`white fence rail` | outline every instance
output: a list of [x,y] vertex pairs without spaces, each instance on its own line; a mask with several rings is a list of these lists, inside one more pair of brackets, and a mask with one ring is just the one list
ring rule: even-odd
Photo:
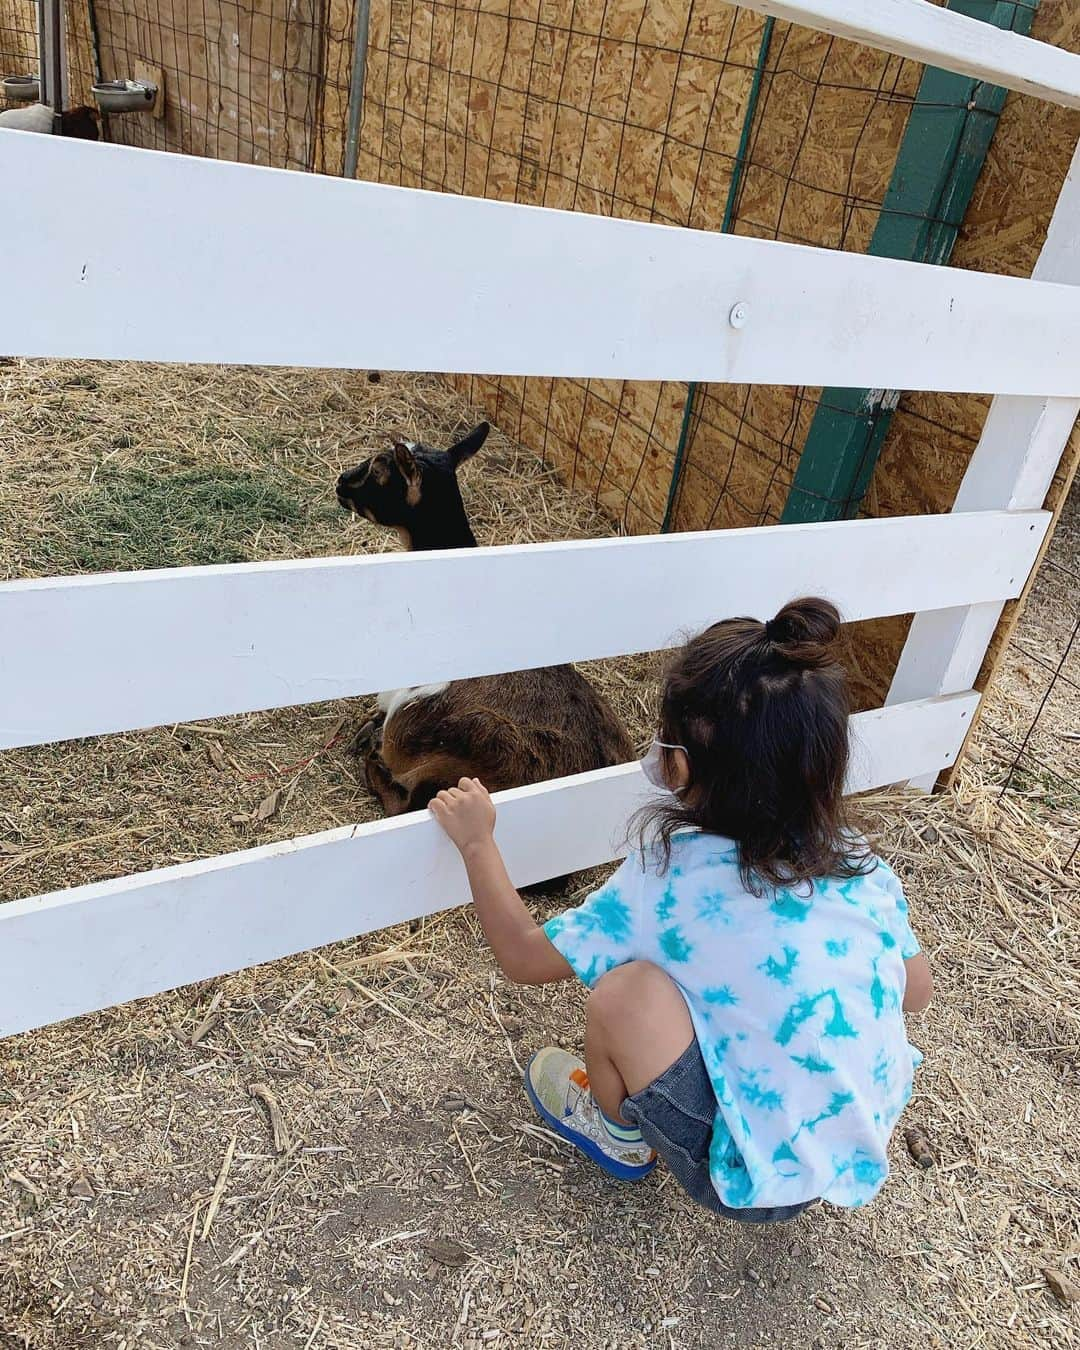
[[878,48],[913,60],[940,67],[1071,108],[1080,107],[1080,56],[1029,37],[1002,30],[981,21],[919,0],[740,0],[745,8]]
[[[466,902],[469,889],[457,854],[427,812],[350,828],[343,828],[246,851],[0,905],[0,1037],[339,940]],[[608,861],[622,852],[628,820],[648,789],[637,765],[632,764],[499,794],[498,838],[514,882],[520,886]],[[912,772],[940,769],[956,755],[979,697],[972,693],[856,715],[853,721],[855,752],[848,788],[853,791],[880,785]]]
[[367,693],[396,687],[664,648],[730,613],[768,617],[796,594],[828,594],[848,621],[1018,596],[1043,539],[1049,516],[1035,511],[899,518],[431,553],[180,569],[17,582],[0,585],[0,631],[33,636],[0,647],[0,749]]
[[[20,314],[6,345],[18,355],[505,373],[519,375],[856,386],[1040,395],[1076,394],[1076,353],[1080,348],[1080,295],[1075,288],[761,240],[19,133],[0,131],[0,181],[35,184],[7,201],[0,288],[10,312]],[[74,200],[147,204],[144,210],[109,211],[107,228],[88,231],[78,214],[58,205]],[[733,328],[728,317],[737,301],[748,307],[746,326]],[[343,272],[341,258],[358,260]]]

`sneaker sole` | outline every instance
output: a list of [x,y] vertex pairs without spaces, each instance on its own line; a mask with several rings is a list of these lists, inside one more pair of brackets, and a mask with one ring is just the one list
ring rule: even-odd
[[657,1158],[647,1164],[637,1166],[620,1163],[604,1153],[594,1141],[569,1128],[543,1105],[532,1086],[527,1071],[524,1080],[525,1090],[537,1114],[561,1137],[565,1139],[597,1165],[610,1176],[623,1181],[638,1181],[649,1175],[657,1165]]

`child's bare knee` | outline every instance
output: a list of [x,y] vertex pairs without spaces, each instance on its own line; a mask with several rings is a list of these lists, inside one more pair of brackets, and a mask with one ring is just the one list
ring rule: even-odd
[[590,1021],[604,1023],[616,1022],[622,1026],[648,1009],[655,1011],[657,998],[664,996],[669,988],[678,998],[678,991],[669,977],[658,966],[646,961],[632,961],[615,968],[600,978],[589,996],[587,1010]]

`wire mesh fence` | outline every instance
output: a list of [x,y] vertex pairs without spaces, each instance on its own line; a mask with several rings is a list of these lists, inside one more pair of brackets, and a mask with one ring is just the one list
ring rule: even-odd
[[[864,252],[883,218],[903,215],[904,206],[887,200],[912,108],[918,102],[924,117],[963,115],[983,97],[968,85],[935,102],[921,87],[922,66],[723,4],[690,0],[577,0],[569,7],[529,0],[481,5],[434,0],[379,0],[373,5],[360,173],[374,180]],[[822,391],[808,388],[654,385],[634,388],[617,382],[519,380],[475,375],[458,383],[506,429],[546,457],[632,531],[762,524],[780,520]],[[825,514],[850,515],[860,506],[874,458],[856,463],[855,484],[842,485],[822,504]],[[948,201],[932,202],[927,232],[955,227]],[[1058,0],[1044,0],[1046,36],[1068,22]],[[964,9],[991,20],[995,6],[964,0]],[[1009,21],[1029,25],[1034,6],[1017,5]],[[957,134],[951,149],[954,162],[970,150],[970,139]],[[932,412],[916,413],[930,442]],[[971,116],[996,121],[997,111],[980,106]]]
[[110,119],[109,139],[132,145],[192,153],[277,167],[341,173],[341,129],[348,92],[354,21],[352,0],[302,0],[298,3],[249,4],[204,0],[192,5],[178,0],[89,0],[86,8],[97,36],[99,65],[103,79],[150,78],[164,89],[157,116],[115,116]]
[[[832,247],[864,249],[878,216],[919,76],[919,66],[723,5],[615,5],[580,0],[569,9],[527,4],[500,14],[428,0],[387,0],[373,7],[360,172],[380,181]],[[779,517],[817,391],[531,380],[474,377],[461,383],[504,427],[551,460],[632,530],[758,523]],[[680,467],[678,495],[669,502],[673,470]]]
[[38,28],[38,0],[0,0],[0,76],[37,74],[39,57]]
[[1065,873],[1080,866],[1080,502],[1075,497],[1067,502],[1051,547],[1033,583],[1028,601],[983,704],[981,743],[988,773],[999,786],[999,802],[1006,810],[1011,800],[1022,799],[1027,809],[1041,816],[1046,865]]
[[[104,136],[118,143],[294,169],[340,174],[344,167],[344,143],[355,34],[354,0],[309,0],[236,3],[219,0],[65,0],[66,55],[70,104],[90,103],[93,80],[150,79],[161,91],[153,114],[114,115],[105,120]],[[0,0],[0,74],[29,73],[37,61],[37,0]]]
[[[105,127],[107,138],[146,147],[338,174],[345,170],[346,130],[356,40],[367,37],[358,173],[361,178],[444,191],[864,252],[883,222],[909,224],[892,191],[913,112],[944,119],[971,103],[973,119],[994,116],[994,154],[987,160],[953,261],[983,269],[1029,274],[1079,130],[1080,117],[1032,100],[1011,101],[998,125],[983,89],[929,100],[920,66],[858,45],[762,17],[716,0],[66,0],[69,78],[72,103],[88,100],[92,79],[149,78],[160,86],[155,115],[113,116]],[[858,390],[469,376],[457,384],[509,434],[556,466],[573,487],[589,492],[628,532],[770,524],[782,519],[805,448],[831,398]],[[987,401],[943,394],[904,395],[893,412],[884,444],[855,462],[853,480],[820,492],[828,514],[947,510],[978,437]],[[867,702],[878,702],[904,636],[905,619],[880,624],[863,638],[859,685]],[[4,49],[36,50],[34,0],[0,0]],[[1070,0],[1039,4],[1037,37],[1075,47]],[[944,199],[917,218],[927,231],[959,230]],[[966,12],[989,18],[1008,7],[988,0],[954,0]],[[1036,4],[1017,0],[1011,21],[1029,24]],[[958,134],[951,146],[952,169],[968,141]]]
[[[104,134],[124,143],[296,169],[343,172],[354,47],[366,38],[367,63],[358,173],[372,180],[863,252],[883,218],[904,213],[888,196],[914,105],[930,116],[955,112],[957,100],[927,106],[920,65],[712,0],[388,0],[372,0],[369,19],[353,0],[66,0],[71,101],[87,101],[92,79],[148,78],[163,90],[153,115],[113,116]],[[457,383],[510,433],[547,459],[632,531],[762,524],[780,520],[822,396],[818,389],[503,378],[478,374]],[[956,409],[939,418],[922,399],[903,400],[896,421],[913,409],[904,438],[908,455],[949,439]],[[1006,222],[1002,240],[1039,239],[1059,180],[1055,166],[1044,185],[1025,182],[1026,215]],[[873,460],[858,463],[855,483],[815,491],[826,514],[850,515],[862,502]],[[1068,43],[1071,33],[1067,0],[1041,0],[1041,36]],[[1062,110],[1051,110],[1057,122],[1039,122],[1037,140],[1045,162],[1060,159]],[[19,20],[32,36],[34,0],[0,0],[6,27]],[[882,499],[885,510],[906,509],[909,480],[899,472]],[[1008,6],[981,0],[952,1],[988,19]],[[1009,208],[995,167],[997,217]],[[926,228],[941,228],[948,213],[938,202]],[[1033,15],[1034,0],[1016,0],[1011,9]],[[983,254],[976,263],[993,269],[999,258]],[[1026,147],[1009,144],[1010,162]]]

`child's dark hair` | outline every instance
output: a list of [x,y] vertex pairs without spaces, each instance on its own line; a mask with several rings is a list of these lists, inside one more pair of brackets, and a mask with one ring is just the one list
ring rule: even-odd
[[714,624],[677,652],[667,671],[661,696],[660,741],[686,748],[692,779],[681,796],[646,809],[641,826],[642,845],[651,837],[665,869],[670,864],[672,835],[690,826],[737,841],[744,884],[755,894],[821,877],[862,875],[874,866],[865,849],[860,849],[848,821],[843,795],[849,753],[848,727],[849,701],[844,670],[833,653],[841,621],[834,605],[817,597],[790,602],[769,622],[737,617]]

